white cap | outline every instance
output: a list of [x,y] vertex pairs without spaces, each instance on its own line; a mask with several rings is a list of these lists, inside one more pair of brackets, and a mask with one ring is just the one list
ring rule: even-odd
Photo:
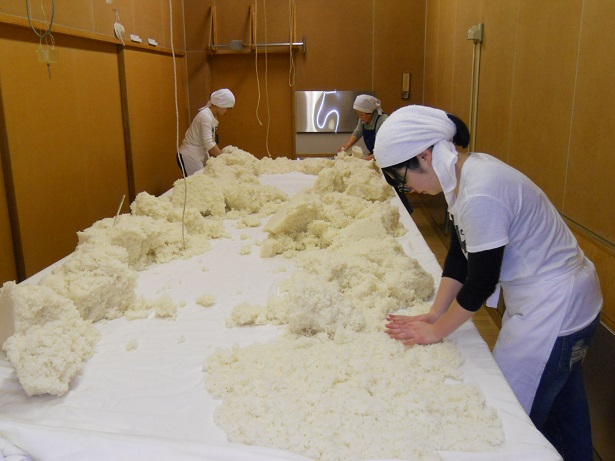
[[413,105],[403,107],[393,112],[382,125],[377,134],[374,149],[375,162],[380,168],[384,168],[402,163],[420,154],[427,149],[440,141],[451,141],[456,132],[456,126],[448,117],[444,111],[426,106]]
[[212,105],[222,108],[233,108],[235,104],[235,97],[233,93],[228,89],[220,89],[213,92],[210,97],[210,100],[205,107],[209,107]]
[[362,112],[372,114],[375,110],[379,110],[382,102],[375,97],[370,95],[362,94],[356,97],[353,105],[353,109]]
[[426,106],[413,105],[400,108],[391,114],[383,123],[376,137],[374,149],[374,156],[376,163],[380,168],[384,168],[400,164],[419,155],[432,146],[432,165],[444,192],[445,198],[450,207],[455,201],[454,192],[457,182],[455,166],[458,160],[458,153],[454,145],[451,141],[456,133],[456,127],[444,111]]

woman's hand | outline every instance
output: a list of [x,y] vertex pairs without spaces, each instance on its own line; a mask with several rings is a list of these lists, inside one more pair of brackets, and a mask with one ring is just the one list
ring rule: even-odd
[[440,316],[438,313],[431,311],[427,313],[415,316],[411,316],[390,314],[387,316],[387,320],[391,323],[403,324],[415,322],[419,321],[429,323],[435,323]]
[[392,338],[401,341],[404,345],[419,344],[431,344],[439,342],[445,338],[476,313],[465,309],[455,300],[450,307],[445,312],[439,313],[432,305],[432,310],[426,314],[415,316],[388,315],[387,319],[388,321],[385,332]]
[[439,342],[443,339],[437,334],[433,325],[440,317],[436,313],[430,312],[429,313],[415,316],[394,315],[390,314],[387,318],[388,322],[385,331],[391,338],[402,341],[404,345],[419,344],[430,344]]

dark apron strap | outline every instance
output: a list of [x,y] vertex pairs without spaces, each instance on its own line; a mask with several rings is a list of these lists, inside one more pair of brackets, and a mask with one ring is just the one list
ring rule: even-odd
[[381,115],[382,114],[378,114],[375,121],[374,125],[374,129],[366,129],[366,125],[363,123],[363,139],[366,146],[370,154],[373,154],[375,144],[376,132],[375,128]]

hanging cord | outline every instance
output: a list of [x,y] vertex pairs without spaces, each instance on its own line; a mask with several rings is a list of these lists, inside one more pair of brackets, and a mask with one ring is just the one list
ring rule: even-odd
[[293,29],[294,21],[294,0],[289,0],[289,56],[290,60],[289,77],[289,86],[293,87],[294,80],[293,75],[295,71],[294,59],[293,55],[294,27]]
[[[29,0],[26,0],[27,17],[30,26],[37,36],[40,38],[41,42],[49,36],[53,41],[53,37],[51,34],[51,30],[53,25],[55,13],[55,1],[53,0],[51,1],[52,7],[52,11],[51,20],[48,28],[46,32],[42,34],[37,31],[32,24],[30,4]],[[41,8],[43,12],[44,21],[47,22],[44,9],[41,2]]]
[[268,56],[267,49],[268,37],[266,5],[266,0],[263,0],[264,17],[265,29],[265,91],[266,97],[267,117],[266,140],[266,148],[267,154],[270,158],[272,157],[269,148],[269,136],[271,120],[270,119],[270,109],[268,87]]
[[252,38],[254,42],[255,58],[255,68],[257,87],[257,93],[256,116],[258,123],[262,126],[263,124],[259,116],[259,111],[261,96],[259,76],[258,69],[258,57],[257,34],[258,10],[258,0],[255,0],[254,21],[254,33]]
[[[52,10],[51,21],[47,21],[46,14],[42,0],[40,5],[43,17],[43,23],[50,23],[48,28],[43,34],[43,30],[39,33],[33,26],[31,16],[31,10],[29,0],[26,0],[26,6],[28,22],[33,31],[39,38],[39,47],[36,51],[39,62],[45,62],[47,66],[49,78],[51,79],[51,69],[50,64],[53,62],[57,62],[57,53],[53,54],[51,53],[55,48],[55,41],[53,35],[50,33],[53,26],[55,13],[55,1],[52,0]],[[43,47],[43,40],[45,40],[45,44],[49,49],[45,50]]]
[[183,250],[186,251],[185,228],[185,217],[187,198],[187,177],[186,172],[181,155],[179,151],[179,119],[177,79],[177,73],[176,60],[174,48],[173,25],[173,15],[172,0],[169,0],[170,33],[170,39],[173,65],[174,85],[175,119],[176,117],[176,146],[177,158],[181,167],[184,185],[184,198],[182,214],[182,234]]

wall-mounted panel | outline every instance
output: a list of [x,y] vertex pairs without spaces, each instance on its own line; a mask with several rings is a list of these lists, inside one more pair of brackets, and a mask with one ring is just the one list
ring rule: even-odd
[[13,190],[9,191],[18,217],[24,269],[25,277],[33,274],[74,250],[77,241],[76,232],[88,227],[96,220],[114,215],[122,196],[127,193],[127,179],[117,53],[115,45],[85,40],[62,35],[56,37],[56,46],[59,50],[59,62],[51,66],[51,80],[46,66],[37,62],[35,51],[39,43],[33,32],[25,28],[0,25],[0,64],[3,71],[1,85],[10,160]]
[[572,131],[563,214],[615,245],[615,208],[612,204],[613,185],[615,173],[615,158],[612,139],[615,128],[615,96],[610,89],[615,78],[615,69],[612,64],[614,51],[615,33],[612,24],[612,19],[615,15],[615,3],[609,0],[593,0],[585,2],[579,57],[579,64],[574,104],[574,117],[572,121]]
[[127,123],[129,127],[129,158],[134,180],[134,189],[135,195],[142,191],[155,195],[163,193],[172,187],[174,181],[181,177],[181,172],[176,163],[177,144],[181,145],[187,126],[187,100],[185,80],[185,58],[176,58],[177,85],[177,96],[179,112],[179,135],[177,140],[173,59],[172,56],[157,53],[126,49],[121,52],[121,59],[125,82],[124,94],[127,112]]

